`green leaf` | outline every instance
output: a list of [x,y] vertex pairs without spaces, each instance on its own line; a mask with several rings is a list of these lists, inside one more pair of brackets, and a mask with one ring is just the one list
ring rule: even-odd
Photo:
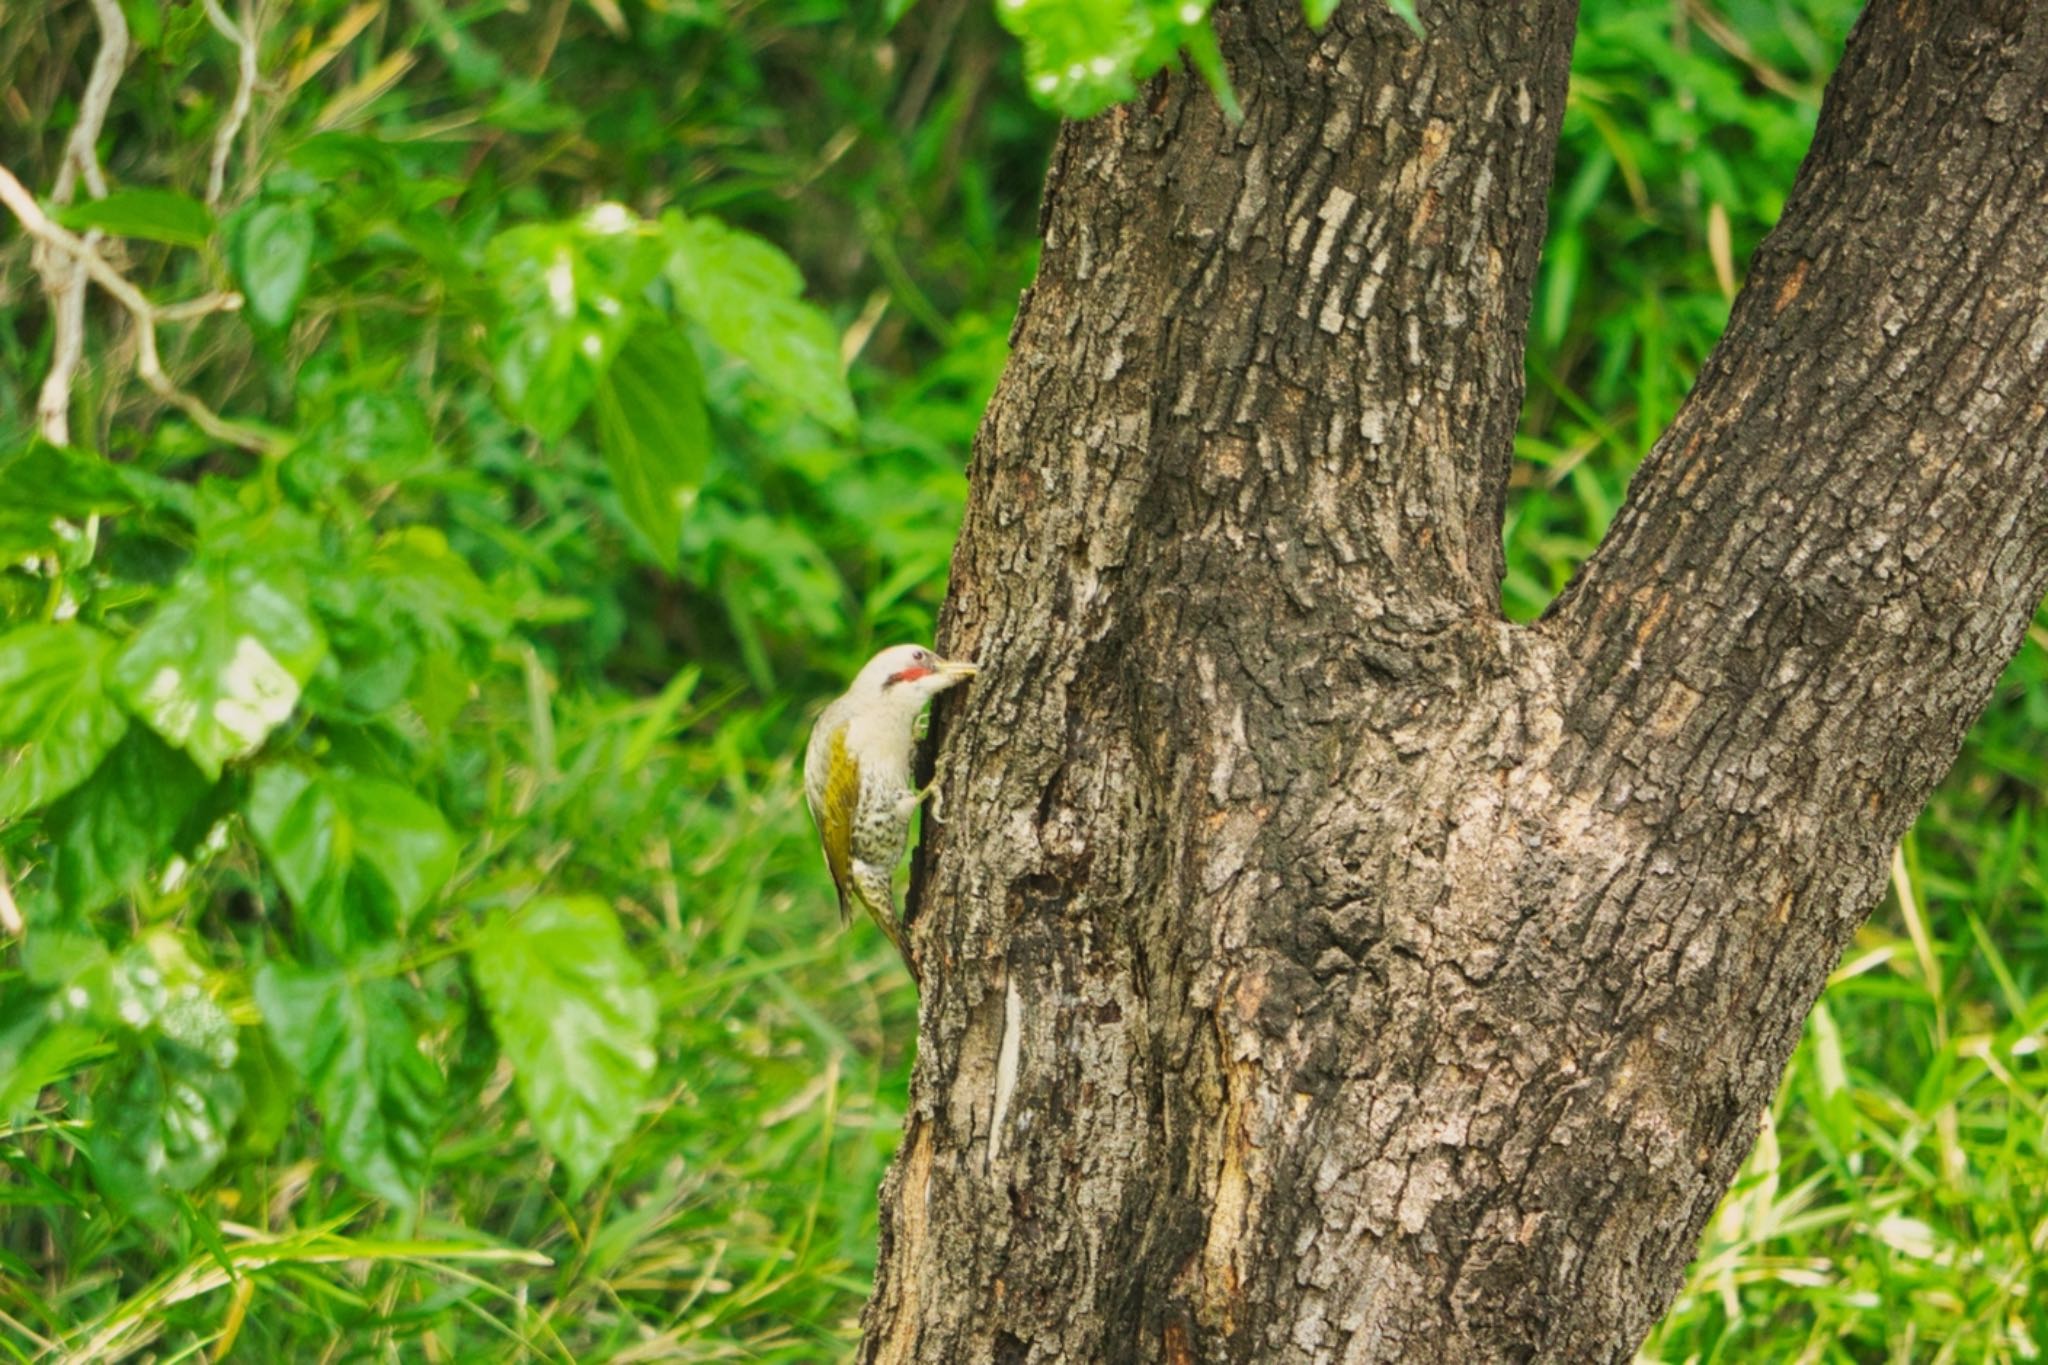
[[596,407],[601,444],[617,495],[628,518],[646,535],[662,567],[675,573],[682,524],[702,482],[711,448],[701,371],[688,340],[675,330],[645,325],[631,335],[598,387]]
[[18,750],[0,773],[0,820],[11,819],[57,798],[83,781],[126,731],[129,720],[108,692],[105,668],[114,643],[101,632],[75,622],[30,625],[0,638],[0,747]]
[[1425,28],[1418,15],[1415,0],[1387,0],[1388,8],[1405,22],[1415,35],[1422,37],[1425,33]]
[[418,1049],[401,987],[387,979],[353,980],[346,972],[309,970],[274,962],[258,970],[253,993],[283,1059],[312,1087],[333,1159],[357,1185],[394,1202],[411,1202],[424,1182],[443,1091],[442,1075]]
[[252,1027],[239,1032],[235,1072],[243,1087],[244,1103],[234,1136],[237,1150],[264,1157],[274,1151],[290,1125],[299,1088],[268,1030]]
[[[1207,30],[1208,0],[1000,0],[997,17],[1022,43],[1029,89],[1035,98],[1074,119],[1088,117],[1132,96],[1138,82],[1174,62],[1183,46],[1190,46]],[[1221,68],[1206,74],[1213,87]]]
[[342,811],[331,790],[311,772],[292,763],[272,763],[261,768],[251,780],[243,809],[250,828],[279,882],[302,913],[328,913],[341,895],[352,852]]
[[93,1098],[85,1148],[100,1188],[136,1216],[162,1218],[172,1209],[166,1193],[191,1189],[210,1174],[226,1151],[227,1137],[242,1106],[242,1085],[237,1075],[191,1047],[161,1039],[131,1052],[111,1080],[103,1079]]
[[486,265],[500,301],[500,320],[491,338],[495,372],[511,414],[546,438],[560,437],[590,403],[597,384],[644,314],[644,292],[661,267],[661,248],[636,219],[616,205],[604,205],[571,223],[526,225],[498,234],[486,251]]
[[60,903],[70,914],[86,914],[139,887],[149,870],[178,852],[175,839],[181,823],[206,792],[209,784],[189,759],[143,727],[134,727],[122,738],[86,781],[48,809],[43,826],[53,845],[53,879]]
[[112,191],[105,198],[77,202],[57,211],[58,222],[77,233],[96,228],[121,237],[138,238],[191,247],[203,245],[216,230],[213,215],[202,203],[184,194],[163,189],[137,188]]
[[30,554],[67,548],[81,541],[77,527],[59,528],[59,518],[78,523],[94,513],[115,514],[153,505],[166,495],[162,481],[132,466],[117,465],[92,453],[33,439],[0,457],[0,486],[6,493],[0,500],[0,560],[14,562]]
[[325,641],[306,608],[302,585],[279,565],[205,558],[188,568],[115,663],[115,678],[133,710],[167,740],[186,751],[209,779],[218,777],[224,763],[252,752],[291,714],[301,690],[325,652]]
[[252,831],[281,884],[326,943],[340,954],[399,931],[452,877],[460,848],[439,811],[396,783],[357,774],[273,762],[258,771],[251,782],[244,809]]
[[579,1188],[595,1176],[618,1143],[632,1130],[654,1066],[655,997],[610,908],[594,897],[549,897],[532,901],[519,915],[495,915],[471,955],[471,966],[499,1041],[514,1069],[522,1103],[542,1143],[562,1160]]
[[274,332],[288,325],[306,284],[318,235],[314,208],[304,201],[262,201],[235,220],[228,250],[229,264],[242,290],[248,314],[261,326]]
[[388,891],[401,928],[443,888],[456,870],[459,845],[439,811],[401,786],[379,778],[347,774],[334,782],[340,805],[351,827],[355,857],[360,867],[372,870]]
[[6,1124],[34,1107],[41,1091],[108,1050],[103,1030],[78,1019],[59,993],[30,990],[10,982],[7,990],[0,994],[0,1124]]
[[454,650],[466,634],[487,642],[503,638],[508,628],[507,606],[478,577],[467,561],[453,550],[441,530],[427,526],[411,526],[385,533],[364,564],[365,575],[391,611],[410,622],[425,643]]
[[802,300],[803,276],[785,254],[763,239],[708,218],[686,218],[673,211],[662,220],[671,249],[666,271],[680,307],[706,329],[719,346],[745,362],[764,383],[840,433],[852,431],[858,418],[840,359],[838,332],[822,312]]

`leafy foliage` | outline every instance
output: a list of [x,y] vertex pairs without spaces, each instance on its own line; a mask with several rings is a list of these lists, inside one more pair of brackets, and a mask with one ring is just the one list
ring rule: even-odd
[[[54,328],[23,240],[0,250],[0,872],[28,927],[0,955],[0,1338],[15,1356],[313,1358],[358,1344],[409,1358],[821,1360],[843,1353],[873,1255],[874,1191],[900,1125],[914,1002],[886,943],[832,932],[833,908],[794,792],[804,710],[881,643],[928,637],[966,488],[962,466],[1035,251],[1034,210],[1055,108],[1091,113],[1184,57],[1224,91],[1204,8],[1106,0],[757,7],[312,3],[257,8],[251,118],[226,141],[222,193],[208,190],[242,55],[201,6],[122,0],[134,43],[97,142],[111,192],[52,206],[154,300],[169,380],[251,438],[227,443],[133,377],[133,322],[95,293],[66,443],[35,434]],[[1900,891],[1840,970],[1759,1148],[1652,1351],[1661,1359],[1899,1359],[1936,1340],[1955,1358],[2019,1358],[2039,1335],[2044,1027],[2044,632],[2037,632],[1905,854]],[[1508,542],[1510,610],[1536,614],[1592,544],[1723,323],[1741,259],[1775,217],[1853,9],[1841,0],[1689,7],[1588,0],[1560,161]],[[91,6],[68,4],[0,26],[10,170],[48,195],[99,38]]]

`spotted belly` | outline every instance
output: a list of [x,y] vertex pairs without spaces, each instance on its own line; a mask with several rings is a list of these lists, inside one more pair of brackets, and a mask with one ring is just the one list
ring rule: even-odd
[[887,775],[864,781],[851,832],[851,852],[855,865],[855,879],[862,898],[874,912],[894,915],[893,874],[906,846],[911,814],[915,806],[914,797],[902,775]]

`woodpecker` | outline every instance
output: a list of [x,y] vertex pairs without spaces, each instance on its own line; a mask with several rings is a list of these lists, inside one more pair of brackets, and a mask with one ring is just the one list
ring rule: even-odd
[[806,798],[837,893],[842,927],[850,921],[854,904],[862,906],[895,945],[907,964],[912,965],[893,902],[893,873],[907,842],[910,815],[927,795],[933,798],[933,818],[943,818],[937,781],[920,790],[911,786],[911,757],[917,718],[929,698],[976,675],[973,663],[947,660],[918,645],[902,644],[882,650],[862,668],[848,689],[825,708],[811,731],[805,758]]

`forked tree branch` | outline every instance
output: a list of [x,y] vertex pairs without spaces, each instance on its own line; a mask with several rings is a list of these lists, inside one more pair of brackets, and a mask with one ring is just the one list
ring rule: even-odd
[[158,322],[189,319],[211,311],[231,311],[242,306],[239,294],[220,293],[160,309],[103,258],[90,241],[73,234],[50,219],[19,180],[4,166],[0,166],[0,200],[41,246],[62,256],[117,300],[135,321],[138,341],[137,374],[154,393],[180,410],[210,437],[259,453],[271,453],[277,444],[270,435],[221,417],[200,399],[176,386],[162,367],[156,332]]

